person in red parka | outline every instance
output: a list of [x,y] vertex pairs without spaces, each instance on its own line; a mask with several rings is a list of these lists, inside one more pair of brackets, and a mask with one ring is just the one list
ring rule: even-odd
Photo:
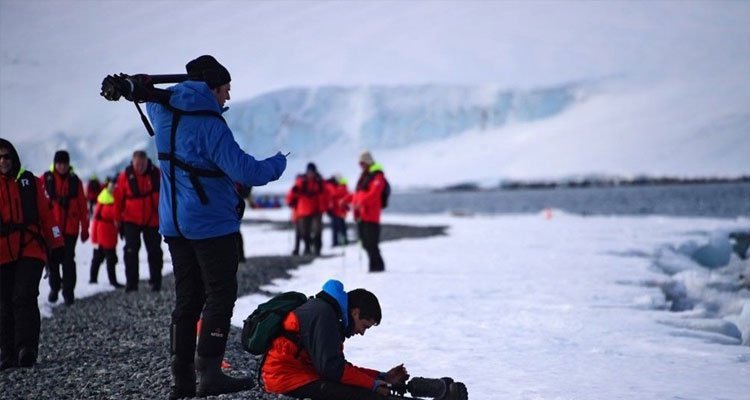
[[0,137],[0,370],[17,367],[30,368],[36,363],[38,353],[40,330],[40,315],[38,304],[39,286],[44,266],[49,257],[57,261],[63,257],[64,242],[49,200],[46,195],[43,181],[21,167],[20,157],[10,142]]
[[345,220],[348,210],[348,206],[345,201],[350,195],[347,186],[347,181],[344,177],[334,176],[325,181],[327,193],[328,191],[329,203],[327,213],[331,220],[332,236],[332,246],[348,245],[347,230]]
[[295,232],[294,243],[294,248],[291,254],[295,256],[299,255],[299,251],[300,243],[302,239],[301,230],[300,231],[301,226],[298,222],[297,207],[299,198],[298,193],[299,187],[302,183],[304,177],[303,173],[296,176],[295,183],[288,193],[285,200],[287,205],[291,208],[290,222]]
[[159,218],[158,211],[160,184],[160,169],[153,164],[144,151],[139,150],[133,153],[131,164],[119,175],[115,187],[115,205],[118,215],[118,220],[122,221],[122,232],[125,241],[124,252],[124,257],[126,281],[126,292],[138,291],[139,271],[139,252],[141,244],[141,234],[147,251],[150,276],[149,281],[152,291],[160,291],[162,280],[163,253],[161,246],[161,236],[159,232]]
[[386,183],[382,165],[376,163],[369,152],[365,151],[361,154],[359,162],[362,172],[356,186],[356,190],[352,197],[352,205],[360,239],[363,247],[369,256],[369,272],[381,272],[385,270],[384,262],[379,249],[380,231],[380,217],[382,209],[382,193],[385,188]]
[[108,181],[97,197],[97,203],[94,210],[91,232],[91,240],[94,247],[90,271],[90,279],[89,283],[97,283],[99,268],[102,262],[106,259],[107,274],[110,285],[119,288],[124,286],[117,281],[115,267],[118,261],[116,250],[119,226],[118,216],[114,202],[114,181]]
[[296,204],[295,209],[297,222],[304,246],[304,254],[307,255],[311,254],[320,255],[322,244],[322,214],[327,207],[328,197],[324,187],[323,180],[317,170],[315,164],[311,162],[307,165],[305,173],[302,178],[298,178],[287,199],[289,204],[290,200]]
[[89,223],[87,203],[81,180],[74,172],[70,162],[69,152],[62,150],[55,153],[52,168],[44,174],[45,189],[49,198],[53,201],[54,213],[61,228],[65,244],[65,254],[62,260],[62,275],[60,268],[60,263],[52,262],[48,264],[50,290],[48,300],[52,303],[56,302],[61,288],[65,304],[69,306],[74,303],[74,294],[76,279],[75,249],[80,231],[81,242],[87,242],[89,235]]

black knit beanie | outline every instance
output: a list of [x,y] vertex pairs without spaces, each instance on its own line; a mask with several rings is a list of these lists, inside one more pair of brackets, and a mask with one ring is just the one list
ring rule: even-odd
[[64,150],[60,150],[55,153],[54,158],[54,163],[60,163],[69,164],[70,162],[70,157],[68,152]]
[[223,66],[213,57],[209,55],[203,55],[191,61],[186,64],[186,70],[190,80],[203,81],[212,89],[214,89],[230,82],[231,81],[231,77],[227,69]]

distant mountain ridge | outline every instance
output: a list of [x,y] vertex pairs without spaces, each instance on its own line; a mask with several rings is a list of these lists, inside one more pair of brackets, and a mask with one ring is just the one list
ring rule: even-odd
[[[360,173],[356,159],[363,148],[372,151],[376,160],[382,163],[394,189],[425,189],[467,185],[490,189],[509,181],[534,182],[538,181],[567,182],[572,177],[609,176],[626,181],[640,177],[709,178],[736,177],[750,174],[749,152],[750,114],[740,102],[725,108],[715,107],[714,97],[685,97],[696,92],[691,87],[638,85],[614,81],[589,81],[525,90],[511,90],[488,86],[420,85],[343,87],[333,86],[290,88],[269,92],[247,100],[229,102],[230,109],[224,115],[240,146],[259,160],[281,151],[290,153],[287,171],[278,183],[259,189],[277,192],[289,186],[297,173],[304,171],[307,162],[315,162],[325,178],[337,173],[354,180]],[[145,149],[155,162],[156,150],[132,105],[123,101],[107,105],[126,113],[124,122],[102,130],[122,133],[93,134],[61,132],[41,138],[26,138],[17,145],[26,166],[38,173],[48,168],[55,150],[67,149],[79,174],[111,175],[128,163],[134,149]]]
[[[398,86],[291,88],[266,93],[248,100],[229,104],[231,108],[224,115],[241,147],[258,158],[269,156],[281,149],[292,152],[297,159],[314,159],[324,152],[336,152],[336,147],[351,149],[391,150],[452,137],[470,130],[496,129],[511,122],[527,122],[544,120],[563,112],[584,96],[585,84],[566,84],[560,86],[530,90],[511,90],[486,87],[424,85]],[[147,134],[134,109],[132,127],[117,135],[82,137],[61,132],[54,136],[55,141],[27,139],[22,144],[26,152],[23,162],[34,171],[46,170],[56,149],[65,149],[70,152],[73,165],[83,174],[111,175],[128,163],[133,150],[146,149],[153,159],[156,153],[153,141]],[[125,107],[122,100],[111,107]]]

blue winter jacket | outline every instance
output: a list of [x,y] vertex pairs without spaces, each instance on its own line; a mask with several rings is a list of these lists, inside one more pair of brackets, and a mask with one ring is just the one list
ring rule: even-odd
[[[234,187],[235,182],[248,186],[260,186],[278,179],[286,168],[286,158],[280,153],[261,161],[244,152],[234,139],[233,134],[224,121],[214,116],[198,115],[182,115],[176,132],[175,149],[176,158],[194,167],[214,171],[222,171],[226,177],[198,177],[208,198],[208,204],[202,204],[186,170],[175,166],[177,220],[179,231],[175,225],[172,207],[172,199],[175,195],[172,191],[170,161],[160,159],[161,179],[159,213],[161,234],[165,236],[182,236],[193,240],[211,238],[234,233],[239,230],[240,219],[236,210],[239,200]],[[185,81],[169,88],[173,93],[170,99],[170,106],[185,111],[210,110],[220,114],[223,110],[204,81]],[[173,113],[161,103],[151,102],[147,104],[147,111],[155,131],[155,142],[159,153],[169,153]]]

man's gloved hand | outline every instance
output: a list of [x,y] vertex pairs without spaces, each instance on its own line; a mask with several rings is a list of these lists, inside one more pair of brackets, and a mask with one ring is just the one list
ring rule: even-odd
[[372,390],[382,396],[388,396],[391,392],[389,383],[381,380],[376,380],[374,386],[376,387]]
[[153,87],[150,76],[145,74],[139,74],[131,76],[121,73],[118,75],[109,75],[104,78],[100,95],[111,101],[117,101],[121,96],[127,100],[137,102],[141,102],[148,101],[152,96]]
[[83,229],[85,230],[82,230],[80,236],[82,244],[83,243],[85,243],[89,238],[89,233],[87,229]]
[[132,83],[128,80],[129,76],[125,74],[121,73],[118,75],[109,75],[102,80],[102,87],[100,95],[111,101],[116,101],[120,99],[120,97],[124,97],[130,101],[132,97],[133,87]]
[[121,240],[124,240],[124,236],[125,232],[124,225],[123,223],[119,223],[118,229],[118,233]]
[[60,246],[62,247],[53,248],[50,253],[50,257],[49,264],[55,266],[61,264],[63,260],[65,252],[65,250],[64,246]]
[[394,367],[386,373],[385,378],[386,381],[392,384],[400,383],[404,383],[408,380],[409,376],[408,372],[404,366],[401,364],[395,367]]

